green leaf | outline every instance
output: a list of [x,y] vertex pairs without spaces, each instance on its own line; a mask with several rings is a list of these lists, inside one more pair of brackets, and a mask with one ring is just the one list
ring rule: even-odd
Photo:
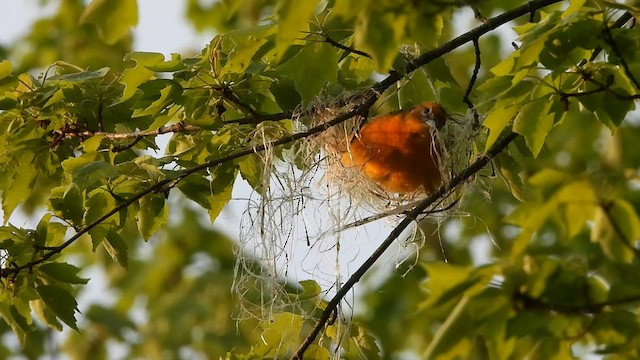
[[31,195],[37,176],[36,169],[32,164],[33,154],[28,151],[24,153],[19,161],[19,167],[17,168],[9,187],[2,195],[2,205],[4,214],[4,221],[6,223],[17,206]]
[[471,339],[473,335],[472,331],[473,325],[472,320],[465,310],[469,302],[469,298],[465,296],[458,300],[456,305],[442,325],[441,325],[425,352],[425,358],[430,359],[466,359],[470,357],[473,346]]
[[499,102],[486,117],[483,124],[489,131],[485,148],[489,149],[495,142],[504,129],[514,117],[518,111],[518,106],[509,106],[504,102]]
[[422,304],[423,307],[440,306],[453,300],[463,294],[478,282],[478,276],[474,274],[472,268],[452,265],[446,263],[432,262],[423,265],[430,276],[427,281],[426,286],[428,288],[430,295],[427,300],[427,302]]
[[256,352],[263,353],[265,357],[275,357],[287,349],[279,349],[284,345],[293,344],[297,339],[303,324],[303,319],[300,315],[288,312],[281,312],[273,315],[269,321],[263,321],[260,325],[264,330],[261,335],[262,341],[256,347]]
[[213,195],[210,200],[211,206],[208,212],[211,222],[213,223],[227,203],[231,200],[233,188],[233,185],[237,176],[237,171],[235,167],[223,166],[216,169],[213,173],[213,179],[211,183],[213,191]]
[[[85,203],[86,210],[84,216],[84,224],[91,224],[99,219],[115,207],[115,201],[112,197],[101,190],[97,189],[89,194]],[[118,225],[118,217],[114,214],[89,231],[92,239],[93,249],[94,251],[107,235],[112,226]]]
[[149,240],[154,233],[165,223],[168,217],[168,208],[165,203],[165,199],[163,195],[154,195],[152,196],[146,196],[139,200],[139,210],[136,216],[138,229],[144,240]]
[[518,200],[522,202],[526,202],[526,194],[522,180],[520,176],[522,169],[514,159],[506,152],[501,152],[498,156],[494,158],[495,164],[500,174],[511,191],[512,195]]
[[585,5],[586,1],[587,0],[571,0],[569,5],[566,9],[562,15],[562,19],[567,18],[576,13],[580,11],[581,8]]
[[73,265],[66,263],[62,263],[54,262],[52,263],[48,263],[41,265],[38,269],[45,274],[56,280],[67,283],[76,284],[86,284],[89,279],[81,278],[76,275],[81,269]]
[[58,331],[62,331],[63,327],[56,316],[51,309],[47,306],[42,299],[38,299],[30,301],[30,306],[37,318],[45,324],[51,328],[55,329]]
[[11,74],[13,70],[12,64],[8,60],[4,60],[0,62],[0,80],[4,79],[5,78]]
[[68,186],[63,194],[62,201],[60,205],[64,219],[70,220],[74,225],[78,225],[82,224],[82,220],[84,213],[84,199],[82,194],[80,190],[76,184],[74,183],[68,185]]
[[228,166],[225,166],[214,169],[212,182],[201,176],[190,176],[179,182],[178,187],[183,194],[188,198],[208,210],[211,222],[215,220],[224,207],[230,200],[236,175],[235,168]]
[[300,104],[301,100],[300,96],[296,90],[293,81],[285,78],[286,79],[279,79],[271,84],[270,90],[274,97],[279,107],[284,111],[290,111],[296,108]]
[[78,330],[76,325],[75,312],[78,311],[77,303],[74,297],[66,290],[54,285],[40,285],[35,289],[44,302],[56,315],[61,320],[66,324],[75,330]]
[[603,251],[607,257],[614,261],[619,262],[629,263],[634,260],[633,244],[640,236],[640,220],[632,205],[627,201],[620,199],[616,199],[607,204],[597,207],[594,218],[594,226],[592,230],[591,237],[592,241],[599,243]]
[[548,113],[553,103],[548,97],[542,97],[527,103],[521,107],[514,121],[513,130],[518,133],[524,136],[526,142],[534,157],[537,157],[541,150],[547,135],[553,126],[554,119],[554,115]]
[[155,72],[148,69],[148,67],[152,67],[164,63],[164,56],[160,53],[134,52],[127,54],[124,58],[125,61],[131,61],[135,62],[135,66],[133,68],[129,68],[123,71],[120,81],[125,87],[124,91],[120,100],[122,103],[133,96],[140,85],[154,76]]
[[253,189],[257,190],[262,185],[263,167],[263,163],[258,155],[254,154],[241,158],[237,161],[240,171],[242,178],[246,180]]
[[208,210],[211,206],[210,202],[211,190],[211,186],[210,181],[201,176],[192,175],[181,180],[178,184],[178,189],[189,199],[195,202],[204,208]]
[[[304,46],[300,52],[280,67],[281,71],[291,77],[294,83],[296,90],[302,98],[304,104],[307,104],[315,98],[323,87],[328,83],[333,83],[337,81],[339,53],[329,45],[324,43],[315,43]],[[322,62],[317,60],[322,58]]]
[[96,27],[101,38],[108,44],[113,44],[128,35],[131,28],[137,25],[138,19],[138,10],[136,1],[128,0],[94,0],[89,3],[80,17],[80,24],[92,24]]
[[315,344],[311,344],[305,352],[304,355],[304,359],[315,360],[327,360],[331,359],[331,353],[325,348]]
[[171,53],[171,60],[163,62],[159,64],[155,64],[147,66],[148,69],[155,72],[175,72],[186,68],[183,62],[182,63],[181,55],[177,53]]
[[128,247],[126,243],[123,238],[119,235],[117,231],[111,229],[107,234],[102,244],[105,248],[114,261],[121,265],[125,270],[128,266]]
[[[142,109],[136,109],[131,117],[153,116],[158,114],[166,108],[177,101],[181,97],[183,90],[179,84],[171,80],[158,79],[160,80],[152,80],[152,82],[159,82],[167,85],[158,91],[159,96],[147,106]],[[140,85],[140,89],[144,92],[145,97],[151,94],[155,95],[155,91],[148,91],[144,86],[150,82]]]
[[303,288],[301,293],[296,293],[290,294],[292,298],[298,300],[296,301],[301,301],[310,299],[315,298],[321,293],[321,288],[316,281],[312,280],[303,280],[299,281],[299,285]]
[[408,16],[401,12],[385,11],[384,7],[371,7],[369,12],[360,14],[356,23],[355,36],[355,47],[371,55],[376,65],[376,70],[380,73],[387,73],[392,67],[393,62],[397,55],[400,44],[405,32]]
[[356,87],[369,81],[374,71],[374,64],[372,60],[365,57],[349,55],[344,58],[340,63],[339,72],[339,81],[348,87]]
[[[120,174],[117,167],[104,161],[94,161],[78,168],[72,171],[73,178],[73,182],[82,190],[94,188],[99,185],[104,184],[105,180],[115,177]],[[68,160],[64,162],[70,161]]]
[[102,140],[106,137],[103,135],[95,135],[87,139],[82,142],[82,148],[83,148],[85,152],[89,153],[96,152],[99,148],[102,142]]
[[274,31],[274,26],[260,26],[252,29],[244,29],[232,31],[224,35],[224,39],[229,39],[233,45],[229,52],[226,62],[220,72],[220,76],[231,74],[243,74],[251,64],[257,51],[268,42],[270,36]]
[[89,80],[105,78],[103,77],[109,72],[110,68],[104,67],[100,69],[95,71],[85,71],[66,74],[57,75],[46,79],[51,81],[56,80],[63,80],[71,82],[80,82]]
[[65,99],[64,91],[61,89],[55,92],[47,101],[43,106],[43,108],[44,108],[48,107]]
[[308,23],[310,18],[313,13],[318,1],[316,0],[299,1],[293,0],[283,0],[278,2],[276,11],[278,18],[278,23],[276,38],[276,53],[279,58],[283,56],[287,48],[297,39],[305,37],[305,31],[308,31],[309,27]]
[[343,359],[374,359],[381,358],[381,352],[376,342],[376,338],[365,328],[356,324],[351,324],[346,335],[341,332],[343,331],[339,326],[333,325],[328,326],[326,330],[326,335],[334,341],[341,342],[345,352]]
[[6,311],[3,306],[2,316],[13,331],[19,339],[22,345],[25,345],[26,341],[27,335],[32,332],[36,329],[32,322],[30,318],[28,319],[22,315],[15,305],[10,305]]
[[562,214],[567,233],[568,238],[575,236],[583,229],[586,223],[594,218],[594,212],[596,208],[597,197],[591,182],[579,180],[570,183],[565,186],[554,195],[554,199],[562,203]]
[[86,313],[86,317],[92,321],[106,327],[111,334],[115,334],[119,339],[125,329],[135,329],[136,325],[131,321],[127,315],[122,313],[116,309],[102,306],[93,303]]

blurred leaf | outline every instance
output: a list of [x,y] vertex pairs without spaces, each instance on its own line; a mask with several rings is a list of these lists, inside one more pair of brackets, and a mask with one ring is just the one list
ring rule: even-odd
[[594,225],[591,235],[592,241],[599,243],[603,251],[611,260],[619,262],[630,262],[634,259],[633,242],[640,237],[640,220],[633,206],[626,201],[621,199],[615,199],[611,203],[602,205],[596,208],[594,220]]
[[283,312],[274,315],[270,321],[263,321],[260,325],[263,330],[261,337],[263,342],[257,345],[253,351],[265,357],[277,357],[277,355],[283,353],[285,349],[292,347],[297,339],[303,324],[303,320],[301,316],[290,312]]
[[527,200],[526,192],[520,174],[521,169],[513,158],[507,153],[503,152],[494,158],[495,163],[499,173],[503,177],[513,196],[519,201],[524,202]]
[[280,0],[278,4],[276,11],[278,18],[278,23],[276,41],[276,51],[278,58],[282,57],[289,46],[297,39],[304,38],[306,32],[309,28],[308,22],[315,9],[317,4],[317,0],[300,1],[290,0]]
[[408,19],[406,14],[383,11],[383,9],[377,10],[372,7],[368,13],[361,13],[356,23],[355,34],[355,47],[360,50],[369,53],[372,57],[376,64],[376,70],[380,73],[385,73],[391,70],[394,59],[397,55],[400,42],[404,34],[406,24]]
[[100,35],[106,43],[112,44],[123,38],[124,36],[128,35],[131,28],[137,25],[138,21],[138,10],[136,1],[128,0],[92,0],[86,7],[79,20],[81,24],[92,24],[97,28]]
[[12,64],[7,60],[4,60],[0,61],[0,80],[4,79],[12,73],[13,69]]

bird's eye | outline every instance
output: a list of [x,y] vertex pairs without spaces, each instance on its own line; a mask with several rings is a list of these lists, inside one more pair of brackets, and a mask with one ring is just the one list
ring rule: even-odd
[[426,107],[422,109],[422,117],[425,119],[432,119],[433,117],[431,108],[427,107]]

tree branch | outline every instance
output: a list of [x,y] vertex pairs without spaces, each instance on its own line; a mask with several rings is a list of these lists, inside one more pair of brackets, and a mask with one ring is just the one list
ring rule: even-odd
[[581,305],[571,305],[550,303],[543,300],[532,297],[527,294],[519,292],[516,292],[513,296],[525,309],[534,310],[544,310],[567,314],[596,314],[601,312],[604,308],[609,306],[624,305],[640,302],[640,295],[633,296],[596,303]]

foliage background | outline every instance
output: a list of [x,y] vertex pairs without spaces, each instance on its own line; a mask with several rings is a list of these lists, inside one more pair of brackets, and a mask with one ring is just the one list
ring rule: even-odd
[[[2,230],[3,265],[1,309],[3,333],[16,335],[23,347],[12,346],[8,334],[0,355],[33,358],[60,353],[73,358],[109,358],[117,350],[126,358],[269,357],[292,355],[327,304],[313,282],[302,283],[301,306],[272,313],[267,321],[249,319],[236,323],[232,316],[239,300],[230,290],[236,274],[234,242],[211,228],[192,204],[197,203],[213,221],[229,199],[235,178],[242,176],[259,192],[264,183],[254,157],[219,163],[210,162],[250,145],[259,121],[269,114],[287,113],[317,100],[347,91],[357,93],[374,84],[369,75],[411,67],[411,57],[397,55],[401,44],[418,44],[423,53],[454,37],[454,25],[466,31],[482,22],[454,23],[451,16],[473,10],[438,2],[336,2],[330,16],[308,24],[317,4],[286,1],[187,2],[187,17],[196,29],[237,30],[213,40],[200,56],[165,59],[154,54],[132,53],[128,27],[136,24],[134,1],[92,2],[87,9],[80,1],[62,0],[55,16],[38,22],[20,44],[26,52],[3,51],[12,62],[2,62],[2,205],[6,220],[18,206],[29,215],[44,207],[48,210],[33,230],[6,225]],[[592,352],[611,358],[638,358],[638,237],[638,117],[633,111],[640,88],[638,30],[607,28],[626,11],[637,16],[634,2],[563,1],[515,21],[518,38],[489,33],[478,40],[483,60],[470,98],[486,119],[475,143],[475,155],[483,152],[511,128],[521,135],[465,188],[457,214],[420,224],[426,237],[418,257],[365,291],[347,330],[340,328],[343,318],[328,326],[304,357],[399,358],[413,354],[442,359],[581,358]],[[473,73],[474,47],[468,44],[435,60],[383,94],[372,114],[436,98],[452,112],[468,114],[463,98]],[[114,305],[83,304],[78,310],[73,296],[80,298],[87,276],[104,276]],[[146,156],[143,150],[156,149],[155,136],[112,137],[174,125],[166,155]],[[62,242],[141,191],[148,191],[67,247]],[[477,12],[490,18],[520,4],[503,1],[481,1],[473,5]],[[268,122],[268,141],[293,132],[287,120]],[[325,36],[371,54],[372,60],[330,45]],[[80,330],[61,338],[53,334],[64,325]],[[254,27],[266,18],[279,24],[278,28]],[[46,81],[39,75],[61,59]],[[253,301],[258,294],[247,293],[244,300]],[[185,177],[183,171],[196,168],[209,163]],[[318,77],[308,78],[310,65]],[[583,64],[595,52],[601,55]],[[294,161],[279,152],[282,161]]]

